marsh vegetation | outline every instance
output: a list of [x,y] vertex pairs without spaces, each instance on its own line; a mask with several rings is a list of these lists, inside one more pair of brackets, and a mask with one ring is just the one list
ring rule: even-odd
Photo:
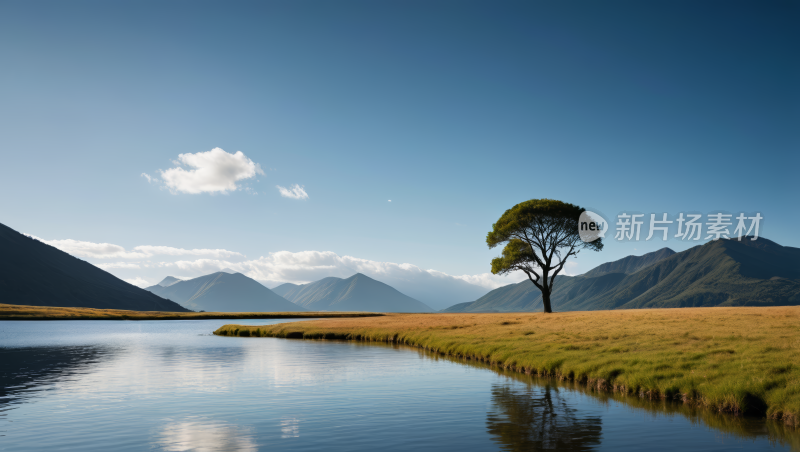
[[70,307],[53,307],[0,304],[0,320],[167,320],[232,319],[271,319],[294,318],[325,318],[348,317],[377,316],[384,315],[377,313],[345,312],[310,312],[306,311],[298,312],[188,312],[184,313],[165,311],[135,311],[111,309],[101,309]]

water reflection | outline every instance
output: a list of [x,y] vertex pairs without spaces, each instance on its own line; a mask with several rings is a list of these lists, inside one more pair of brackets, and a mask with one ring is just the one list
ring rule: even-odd
[[49,385],[78,377],[91,371],[95,364],[108,357],[113,353],[112,349],[93,346],[73,346],[69,347],[44,347],[0,348],[0,412],[7,410],[9,405],[20,399],[33,394]]
[[251,429],[205,419],[189,420],[172,423],[165,426],[159,434],[159,439],[155,445],[165,451],[179,451],[212,452],[216,451],[245,452],[255,452],[259,449],[254,441]]
[[281,433],[281,438],[298,438],[300,435],[299,420],[295,418],[285,418],[280,421]]
[[77,322],[2,325],[10,332],[0,349],[0,434],[0,450],[28,451],[53,450],[105,451],[113,443],[115,451],[166,450],[236,450],[352,451],[357,450],[414,451],[557,450],[670,451],[678,449],[728,452],[733,449],[764,450],[791,445],[798,450],[798,433],[770,421],[717,414],[678,403],[592,392],[581,386],[518,374],[471,361],[447,358],[408,347],[348,342],[288,340],[265,338],[222,338],[206,335],[218,326],[213,322]]
[[[555,392],[556,400],[561,399],[559,391],[570,391],[588,396],[605,406],[615,402],[626,410],[656,420],[686,419],[693,425],[706,427],[715,431],[721,441],[731,440],[743,444],[766,439],[772,446],[788,447],[800,452],[800,430],[772,420],[757,417],[737,416],[716,412],[693,405],[667,400],[652,400],[624,394],[600,392],[572,382],[565,382],[518,373],[473,360],[444,356],[431,352],[414,348],[420,357],[427,360],[456,362],[473,368],[490,369],[510,381],[526,383],[526,391],[515,391],[509,386],[495,386],[492,391],[494,411],[487,416],[487,426],[495,439],[507,450],[538,450],[545,448],[560,450],[591,450],[602,442],[598,417],[596,443],[588,442],[584,428],[586,424],[569,427],[570,417],[581,420],[575,409],[567,407],[565,399],[560,401],[562,409],[567,413],[566,419],[561,418],[557,404],[550,405],[546,400],[554,395],[541,392]],[[564,439],[559,442],[543,435],[549,429],[544,425],[549,413],[553,413],[549,432],[559,433]],[[532,436],[525,426],[533,426],[538,424],[540,436]],[[395,348],[409,348],[401,345],[388,345]],[[576,437],[582,441],[570,444]],[[559,425],[556,419],[560,419],[563,423]],[[583,420],[593,419],[585,416]]]
[[501,446],[503,450],[518,451],[554,450],[559,451],[585,451],[592,450],[601,443],[602,420],[598,417],[581,416],[580,412],[569,405],[559,392],[558,388],[548,385],[541,387],[513,388],[508,385],[494,385],[491,392],[492,408],[487,414],[487,430]]

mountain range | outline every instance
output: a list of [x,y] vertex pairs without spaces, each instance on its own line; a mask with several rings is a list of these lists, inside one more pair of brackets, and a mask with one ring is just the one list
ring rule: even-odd
[[182,280],[169,276],[156,285],[146,288],[150,292],[173,301],[185,307],[196,311],[217,312],[283,312],[304,311],[305,309],[287,300],[256,281],[240,273],[230,273],[222,271],[188,280]]
[[[198,310],[223,312],[328,311],[433,312],[428,305],[399,291],[391,286],[360,273],[345,279],[333,277],[302,285],[286,283],[271,290],[251,278],[229,269],[186,281],[169,276],[156,285],[141,289],[117,278],[105,271],[55,248],[0,224],[0,303],[42,306],[172,311]],[[558,276],[551,299],[556,311],[709,306],[767,306],[800,304],[800,249],[780,245],[764,238],[720,239],[677,253],[667,248],[640,256],[632,256],[600,265],[581,276]],[[497,312],[538,311],[542,308],[540,291],[528,280],[493,290],[471,302],[460,303],[443,310],[447,312]]]
[[272,289],[275,293],[309,310],[316,311],[328,310],[333,311],[409,312],[434,312],[429,306],[400,292],[388,285],[370,278],[363,274],[358,273],[347,279],[330,277],[311,283],[303,285],[287,283]]
[[[706,243],[678,253],[666,248],[640,256],[632,256],[601,265],[581,276],[560,276],[556,278],[551,299],[554,309],[559,311],[706,306],[767,306],[800,304],[800,249],[782,246],[763,238],[745,237],[740,240],[722,239]],[[541,309],[541,293],[529,280],[499,288],[472,302],[461,303],[447,308],[442,312],[497,312],[536,311]]]
[[183,312],[187,310],[178,304],[130,284],[91,264],[0,224],[0,303],[39,306],[66,307],[81,307],[105,309],[120,309],[140,311],[170,311]]

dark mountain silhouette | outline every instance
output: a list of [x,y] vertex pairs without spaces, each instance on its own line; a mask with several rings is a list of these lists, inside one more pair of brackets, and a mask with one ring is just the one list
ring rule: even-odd
[[19,233],[0,223],[0,303],[39,306],[66,307],[81,307],[105,309],[120,309],[142,311],[187,311],[179,305],[119,279],[103,270],[44,243]]
[[[599,267],[583,275],[574,277],[562,276],[557,278],[552,299],[553,305],[558,311],[703,306],[767,306],[800,304],[800,249],[782,246],[763,238],[744,238],[740,241],[723,239],[704,244],[679,253],[670,254],[663,249],[651,254],[662,253],[660,261],[649,255],[628,257]],[[494,312],[537,311],[541,309],[541,293],[528,280],[499,288],[471,303],[464,303],[450,307],[444,312]],[[633,274],[624,271],[638,268]]]
[[188,280],[173,282],[165,287],[161,284],[177,278],[168,277],[160,283],[146,289],[162,297],[172,300],[189,309],[211,312],[287,312],[304,311],[305,309],[276,294],[272,291],[254,280],[240,273],[217,272],[212,274]]
[[346,279],[331,277],[304,285],[284,284],[275,288],[276,293],[281,293],[284,297],[301,306],[314,311],[326,310],[331,311],[405,312],[433,312],[431,308],[421,302],[405,295],[390,286],[358,273],[351,277]]

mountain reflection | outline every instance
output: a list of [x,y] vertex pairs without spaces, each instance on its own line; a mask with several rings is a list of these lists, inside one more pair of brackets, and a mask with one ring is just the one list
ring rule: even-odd
[[95,364],[111,354],[110,350],[106,348],[87,346],[71,346],[69,347],[42,347],[0,348],[0,411],[7,405],[22,397],[29,395],[47,385],[68,379],[86,372]]
[[557,388],[549,385],[524,389],[514,389],[506,385],[494,385],[492,389],[492,408],[487,415],[487,428],[495,441],[501,444],[502,450],[515,451],[531,451],[546,450],[569,451],[586,451],[593,450],[601,443],[601,419],[597,417],[581,417],[579,412],[567,404],[565,398],[561,397]]

